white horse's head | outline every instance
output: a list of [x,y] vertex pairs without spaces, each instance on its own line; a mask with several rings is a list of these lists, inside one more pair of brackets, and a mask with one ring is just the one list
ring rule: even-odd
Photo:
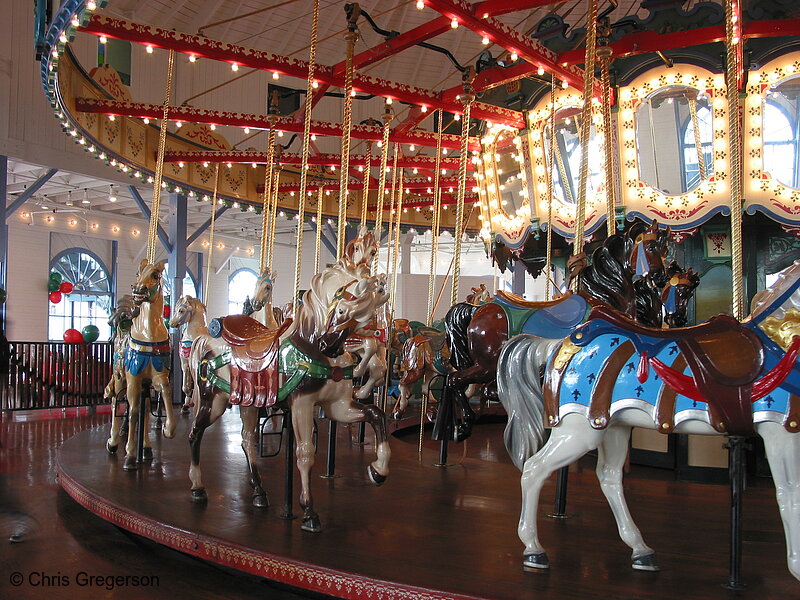
[[166,260],[159,261],[157,264],[150,264],[147,259],[142,259],[138,270],[136,283],[132,285],[132,296],[135,304],[140,305],[144,302],[152,302],[162,293],[162,278],[164,269],[166,264]]
[[171,328],[176,328],[188,323],[205,314],[206,310],[205,305],[197,299],[191,296],[185,295],[180,297],[176,304],[169,324]]
[[274,282],[277,277],[277,272],[266,268],[258,277],[252,299],[252,304],[255,311],[261,310],[267,304],[271,304],[274,284]]
[[373,233],[364,227],[360,229],[357,237],[347,244],[344,253],[344,259],[346,266],[353,274],[364,277],[369,276],[369,271],[377,254],[378,249],[376,240]]

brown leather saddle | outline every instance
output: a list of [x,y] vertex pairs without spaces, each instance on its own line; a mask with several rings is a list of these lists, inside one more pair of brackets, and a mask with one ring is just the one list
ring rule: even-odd
[[[645,327],[633,321],[623,314],[608,307],[597,307],[590,314],[589,323],[596,319],[605,321],[629,337],[640,354],[647,352],[651,358],[666,343],[674,340],[691,370],[697,391],[708,404],[713,426],[718,430],[734,434],[747,435],[753,432],[752,411],[752,386],[764,366],[764,348],[757,335],[729,315],[719,315],[700,325],[685,328],[663,329]],[[580,330],[572,335],[579,340]]]
[[281,335],[291,323],[291,319],[287,319],[278,329],[271,329],[246,315],[230,315],[221,318],[221,335],[230,347],[231,392],[229,402],[246,406],[254,405],[258,407],[271,406],[276,402],[279,385],[278,374],[278,353]]

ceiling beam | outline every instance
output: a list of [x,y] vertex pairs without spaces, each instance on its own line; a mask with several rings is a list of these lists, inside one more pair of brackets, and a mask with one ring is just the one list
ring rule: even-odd
[[[151,220],[151,212],[150,208],[143,199],[137,188],[133,185],[129,185],[128,188],[133,199],[148,222]],[[172,245],[166,232],[160,224],[158,224],[157,235],[167,253],[172,254]]]
[[[95,14],[80,30],[89,33],[176,51],[208,59],[237,64],[241,66],[274,72],[301,79],[308,79],[308,63],[304,61],[204,37],[134,22],[110,16]],[[398,82],[390,81],[356,73],[353,79],[353,89],[357,92],[372,94],[431,108],[438,108],[455,113],[461,113],[464,107],[458,102],[441,100],[441,93]],[[473,118],[506,124],[519,128],[525,127],[523,115],[518,111],[477,102],[471,108]],[[342,88],[345,84],[343,75],[334,75],[332,66],[315,65],[315,79],[322,83]]]
[[21,207],[28,200],[59,171],[57,170],[59,169],[51,168],[41,176],[15,199],[6,209],[6,214],[12,213]]
[[[212,222],[212,218],[209,217],[207,220],[200,225],[198,227],[193,234],[188,237],[186,241],[186,247],[190,246],[193,242],[209,228]],[[225,212],[228,210],[227,206],[223,205],[218,207],[215,213],[214,218],[215,221]],[[215,224],[216,227],[216,221]]]
[[[185,106],[171,106],[169,110],[170,121],[268,129],[272,126],[269,116],[202,109]],[[163,117],[163,106],[159,105],[106,99],[80,97],[75,99],[76,110],[89,113],[156,119]],[[411,131],[403,133],[390,133],[390,140],[394,142],[432,147],[436,147],[437,133],[422,131]],[[382,139],[382,127],[357,124],[351,128],[351,138],[378,141]],[[318,121],[311,121],[311,134],[338,137],[344,135],[341,124]],[[276,130],[293,133],[303,133],[303,123],[295,121],[290,117],[283,117],[276,120],[274,126]],[[442,134],[442,147],[450,149],[460,149],[460,135]],[[470,150],[480,150],[479,138],[472,137],[468,146]]]
[[[547,48],[535,39],[528,37],[488,15],[486,11],[481,12],[480,5],[472,5],[462,0],[425,0],[426,5],[452,20],[456,21],[477,34],[504,48],[509,52],[514,52],[533,66],[534,70],[540,67],[579,90],[583,91],[583,70],[573,65],[564,66],[558,62],[556,53]],[[594,94],[601,96],[600,84],[595,79]]]

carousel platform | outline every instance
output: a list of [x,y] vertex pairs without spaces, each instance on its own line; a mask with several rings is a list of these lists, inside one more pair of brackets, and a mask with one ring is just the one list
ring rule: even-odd
[[[367,482],[366,469],[374,453],[369,438],[364,446],[350,444],[350,431],[340,429],[336,478],[323,479],[325,449],[319,447],[312,485],[324,531],[314,534],[301,531],[299,521],[281,520],[283,489],[283,458],[262,459],[259,466],[273,506],[262,510],[251,506],[244,456],[240,448],[238,415],[230,412],[205,434],[201,464],[209,498],[207,505],[192,504],[189,491],[188,418],[181,418],[175,440],[154,440],[155,462],[133,473],[122,471],[122,456],[109,456],[104,449],[107,426],[86,430],[66,441],[58,451],[57,468],[60,485],[74,500],[98,516],[126,530],[204,560],[315,593],[350,599],[411,599],[477,598],[499,600],[591,598],[761,598],[795,598],[800,586],[786,568],[783,534],[773,488],[768,482],[755,482],[745,496],[743,591],[731,592],[720,587],[727,579],[728,543],[728,487],[674,482],[670,473],[635,467],[625,480],[630,507],[648,543],[656,549],[661,573],[632,571],[627,547],[619,540],[612,516],[593,473],[591,458],[573,467],[569,483],[568,520],[541,519],[541,538],[551,559],[550,571],[528,572],[521,567],[522,547],[515,532],[519,511],[519,472],[507,462],[490,460],[502,450],[502,425],[480,425],[467,450],[453,444],[447,469],[434,466],[439,454],[430,447],[417,454],[416,432],[392,441],[391,475],[384,486],[376,489]],[[542,516],[549,510],[554,488],[552,483],[543,490]]]

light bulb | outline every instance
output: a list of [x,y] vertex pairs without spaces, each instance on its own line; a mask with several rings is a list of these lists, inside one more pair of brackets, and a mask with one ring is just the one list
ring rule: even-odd
[[239,68],[239,65],[236,63],[232,63],[231,66],[231,70],[235,72],[237,72]]
[[515,51],[513,51],[510,56],[511,60],[512,61],[514,62],[518,60],[519,57],[517,52]]
[[451,28],[454,29],[458,28],[459,24],[457,19],[453,18],[450,25],[451,25]]
[[424,4],[423,0],[417,0],[416,4],[416,8],[420,10],[421,10],[424,8]]
[[196,56],[194,55],[189,55],[188,59],[190,63],[195,63],[196,61]]
[[278,80],[280,76],[278,72],[276,70],[274,73],[273,71],[272,77],[274,80]]
[[103,35],[99,37],[99,40],[100,44],[106,44],[107,42],[108,41],[106,36],[104,35]]
[[153,52],[153,46],[149,45],[146,46],[146,51],[148,54],[152,54]]
[[489,38],[485,36],[483,36],[482,40],[482,44],[484,45],[488,45],[490,42]]

